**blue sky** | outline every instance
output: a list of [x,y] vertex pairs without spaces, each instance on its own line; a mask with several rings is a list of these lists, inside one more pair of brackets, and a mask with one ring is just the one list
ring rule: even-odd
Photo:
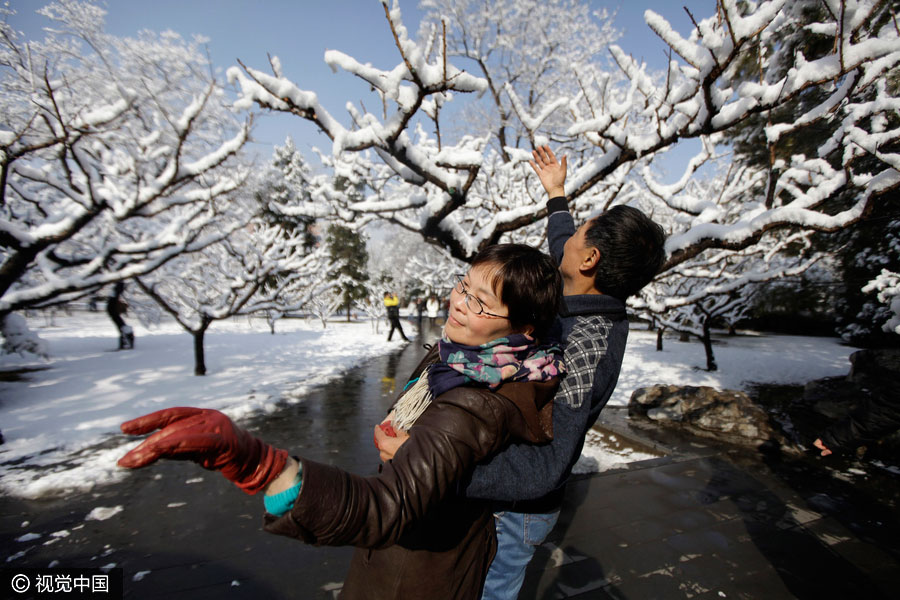
[[[187,37],[199,33],[210,39],[208,46],[214,63],[223,69],[236,64],[237,58],[252,67],[268,70],[267,53],[278,56],[287,75],[301,88],[317,92],[325,107],[337,117],[343,118],[346,101],[356,102],[369,95],[365,84],[345,72],[332,73],[322,60],[325,49],[336,49],[380,68],[391,69],[399,60],[380,2],[376,0],[333,0],[329,2],[302,0],[108,0],[107,32],[130,37],[143,28],[158,31],[171,29]],[[693,27],[683,7],[687,6],[697,20],[712,15],[715,9],[715,0],[636,0],[631,2],[593,2],[594,7],[618,11],[615,24],[624,34],[618,43],[628,52],[656,67],[664,66],[664,45],[643,22],[643,12],[650,8],[665,17],[677,31],[686,36]],[[260,153],[266,155],[273,144],[281,145],[289,134],[305,154],[313,144],[328,149],[329,141],[309,123],[288,115],[264,115],[257,120],[253,135]],[[47,3],[41,0],[12,0],[11,7],[19,13],[9,21],[32,38],[46,21],[33,12]],[[421,14],[415,1],[401,2],[404,23],[413,36],[417,32]]]

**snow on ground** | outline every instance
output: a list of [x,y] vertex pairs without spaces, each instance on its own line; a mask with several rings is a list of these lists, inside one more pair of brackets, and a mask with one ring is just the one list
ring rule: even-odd
[[769,335],[744,332],[737,336],[716,338],[713,348],[718,368],[716,372],[707,372],[703,345],[697,341],[685,342],[665,338],[662,352],[656,352],[656,332],[631,329],[624,362],[616,389],[608,404],[612,406],[626,406],[634,389],[659,384],[708,386],[720,389],[746,389],[751,383],[801,384],[824,377],[846,375],[850,369],[849,355],[859,349],[842,344],[840,338]]
[[[270,334],[265,321],[244,318],[214,323],[206,333],[205,352],[208,375],[195,377],[192,338],[174,322],[149,330],[135,324],[136,350],[117,352],[115,330],[105,313],[81,313],[74,317],[56,316],[53,324],[29,323],[50,346],[51,359],[44,370],[28,373],[26,381],[0,383],[0,427],[6,442],[0,447],[0,490],[13,496],[36,497],[122,480],[123,472],[114,463],[135,442],[118,433],[121,422],[159,409],[178,405],[221,409],[235,420],[257,411],[273,411],[278,400],[294,402],[313,387],[329,381],[358,362],[402,347],[402,341],[386,342],[383,328],[377,335],[369,323],[330,322],[325,330],[318,321],[284,320],[277,322],[275,335]],[[21,361],[2,356],[1,367],[22,366]]]
[[[221,409],[235,420],[252,413],[275,410],[277,401],[296,402],[311,388],[338,376],[357,362],[402,347],[402,341],[385,342],[383,330],[376,334],[371,324],[331,322],[325,330],[317,321],[279,320],[276,334],[271,336],[264,321],[241,319],[214,323],[206,335],[207,376],[194,377],[191,337],[173,323],[148,330],[136,325],[137,349],[115,353],[115,332],[104,313],[82,313],[71,317],[57,316],[54,323],[29,323],[49,344],[51,358],[46,369],[29,373],[26,381],[0,383],[0,426],[6,441],[0,448],[0,491],[25,498],[54,495],[121,480],[123,473],[114,463],[129,448],[137,444],[118,433],[120,422],[165,407],[184,405]],[[714,348],[720,371],[711,373],[698,369],[706,364],[701,344],[666,340],[664,352],[655,352],[655,333],[632,330],[622,373],[610,404],[624,406],[635,388],[660,383],[739,389],[744,382],[803,383],[816,378],[846,374],[852,349],[831,338],[750,336],[729,338]],[[599,470],[646,457],[637,455],[602,456],[598,445],[589,441],[584,452],[588,469]],[[23,366],[15,357],[2,357],[0,368]]]
[[593,429],[588,431],[580,458],[573,467],[573,474],[583,474],[601,472],[626,467],[629,463],[661,457],[662,453],[652,454],[638,450],[627,443],[620,444],[617,436]]

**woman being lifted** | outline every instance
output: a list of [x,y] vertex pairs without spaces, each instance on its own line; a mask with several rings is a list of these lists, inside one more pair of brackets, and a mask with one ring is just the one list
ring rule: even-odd
[[319,545],[352,545],[358,547],[344,584],[341,598],[478,598],[497,543],[489,504],[457,495],[457,486],[479,462],[511,442],[542,442],[550,439],[552,399],[563,367],[558,346],[542,345],[559,306],[561,287],[559,272],[548,256],[527,245],[506,244],[489,247],[475,257],[467,274],[457,276],[450,294],[450,311],[440,340],[415,371],[391,411],[392,426],[404,430],[410,437],[376,476],[363,477],[303,458],[291,458],[286,450],[275,448],[243,431],[218,411],[193,408],[170,408],[123,423],[124,433],[141,435],[160,429],[119,460],[119,466],[138,469],[162,458],[193,460],[205,468],[218,470],[248,494],[265,491],[265,530]]

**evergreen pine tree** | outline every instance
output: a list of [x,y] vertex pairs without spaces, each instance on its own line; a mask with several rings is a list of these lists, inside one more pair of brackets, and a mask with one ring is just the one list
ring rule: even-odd
[[328,227],[326,241],[330,258],[337,265],[331,275],[331,279],[340,281],[340,287],[343,298],[343,305],[346,309],[347,318],[349,322],[352,303],[365,297],[367,293],[365,283],[368,279],[367,269],[368,257],[365,240],[361,234],[341,225],[333,224]]

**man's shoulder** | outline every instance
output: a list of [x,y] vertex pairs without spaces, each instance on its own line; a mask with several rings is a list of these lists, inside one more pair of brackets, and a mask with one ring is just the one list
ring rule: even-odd
[[590,314],[567,317],[569,322],[564,340],[564,360],[567,371],[562,381],[557,399],[561,403],[575,409],[594,403],[584,401],[593,397],[595,380],[598,376],[605,377],[619,368],[624,350],[624,340],[627,335],[627,321],[615,320],[601,314]]
[[571,327],[564,339],[564,359],[568,369],[573,370],[591,369],[606,352],[609,338],[613,328],[613,321],[603,315],[579,315],[572,318]]
[[612,319],[608,314],[576,314],[559,317],[564,345],[568,345],[572,343],[577,343],[581,340],[602,339],[609,337],[617,320]]
[[584,314],[582,315],[575,315],[573,318],[572,330],[573,334],[584,336],[587,335],[607,335],[615,322],[608,315],[602,314]]

